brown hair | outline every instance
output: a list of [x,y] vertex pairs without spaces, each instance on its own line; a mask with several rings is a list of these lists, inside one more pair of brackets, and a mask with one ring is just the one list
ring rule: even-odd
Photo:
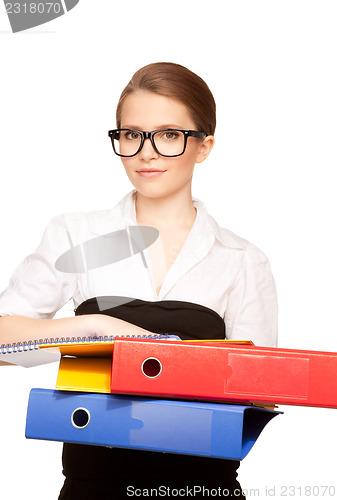
[[150,64],[138,70],[133,76],[130,81],[121,94],[117,107],[116,114],[117,127],[119,128],[121,124],[121,115],[123,100],[130,94],[138,90],[144,90],[156,93],[171,98],[177,99],[187,107],[189,112],[199,131],[204,132],[208,135],[213,135],[215,130],[216,122],[216,106],[214,98],[208,86],[201,78],[180,64],[163,62]]

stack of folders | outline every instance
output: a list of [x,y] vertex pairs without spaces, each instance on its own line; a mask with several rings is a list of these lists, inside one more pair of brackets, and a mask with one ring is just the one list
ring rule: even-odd
[[60,360],[56,390],[32,389],[29,400],[26,427],[26,437],[31,438],[114,447],[128,448],[241,460],[247,455],[267,423],[280,412],[266,408],[278,404],[337,408],[337,353],[260,347],[255,346],[249,341],[183,341],[172,336],[154,335],[149,338],[118,337],[83,339],[59,339],[0,347],[0,360],[28,366],[57,359]]
[[261,347],[254,346],[250,341],[184,341],[158,335],[154,337],[102,339],[90,341],[44,343],[38,349],[61,357],[55,390],[33,389],[30,395],[27,414],[26,437],[30,438],[195,455],[240,460],[246,456],[267,423],[280,412],[264,407],[279,404],[337,408],[337,353]]
[[[40,343],[37,350],[60,358],[56,390],[32,389],[29,399],[26,426],[26,437],[67,442],[175,453],[241,460],[247,455],[265,426],[278,412],[245,402],[199,394],[204,385],[203,376],[209,380],[209,366],[204,366],[206,371],[201,377],[194,392],[184,395],[182,380],[172,375],[182,363],[182,356],[187,364],[194,363],[196,354],[200,368],[207,359],[209,346],[219,350],[252,345],[251,342],[213,341],[183,341],[171,336],[155,335],[149,338],[69,339]],[[164,380],[163,388],[153,387],[143,393],[137,386],[132,384],[133,370],[138,374],[140,384],[142,379],[160,384],[162,375],[168,370],[168,378],[172,379],[170,388]],[[115,371],[127,380],[130,374],[131,389],[124,390],[116,385]],[[136,369],[137,360],[135,354],[139,348],[145,349],[141,365]],[[158,349],[170,350],[165,354],[170,363],[164,367],[164,358],[158,359],[159,353]],[[124,345],[131,349],[121,364],[120,350]],[[192,356],[189,361],[185,356],[184,347],[191,349]],[[171,353],[170,349],[174,346],[179,349]],[[188,369],[184,376],[189,378]]]

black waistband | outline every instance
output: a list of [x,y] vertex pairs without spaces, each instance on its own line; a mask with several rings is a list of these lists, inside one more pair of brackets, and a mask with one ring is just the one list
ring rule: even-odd
[[156,301],[147,301],[129,297],[115,296],[103,296],[88,299],[79,305],[75,311],[75,315],[94,314],[101,313],[122,319],[152,332],[162,334],[168,333],[180,336],[182,340],[205,339],[225,339],[225,324],[223,318],[215,311],[205,306],[185,301],[172,300]]

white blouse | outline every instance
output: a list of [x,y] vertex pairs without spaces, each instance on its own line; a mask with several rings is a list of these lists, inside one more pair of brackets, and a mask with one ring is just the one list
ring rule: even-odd
[[[135,207],[135,189],[129,193],[112,209],[83,213],[69,213],[55,217],[48,223],[41,242],[35,251],[24,259],[15,270],[6,289],[0,295],[0,315],[18,315],[36,318],[52,318],[59,309],[73,298],[75,308],[87,298],[109,295],[141,299],[149,301],[178,300],[191,302],[211,308],[224,319],[226,326],[226,337],[230,339],[251,339],[256,345],[277,346],[277,298],[274,280],[266,256],[255,246],[226,229],[220,227],[208,213],[204,204],[196,198],[191,198],[197,210],[196,219],[180,252],[168,271],[157,296],[148,249],[138,250],[130,243],[130,252],[125,252],[125,238],[129,237],[137,223]],[[109,254],[96,259],[96,266],[92,266],[94,249],[102,249],[102,243],[113,234],[122,236],[117,254],[114,250],[109,263]],[[73,256],[81,263],[72,267],[64,264],[64,254]],[[91,245],[88,241],[96,238],[99,246]]]

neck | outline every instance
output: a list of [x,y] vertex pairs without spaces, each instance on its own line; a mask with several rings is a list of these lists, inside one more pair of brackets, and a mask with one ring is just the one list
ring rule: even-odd
[[141,225],[151,225],[157,228],[170,230],[171,229],[186,228],[190,229],[192,227],[196,217],[197,211],[193,204],[192,199],[191,190],[189,193],[183,192],[178,192],[167,196],[154,198],[145,196],[136,191],[136,202],[135,202],[137,222]]

